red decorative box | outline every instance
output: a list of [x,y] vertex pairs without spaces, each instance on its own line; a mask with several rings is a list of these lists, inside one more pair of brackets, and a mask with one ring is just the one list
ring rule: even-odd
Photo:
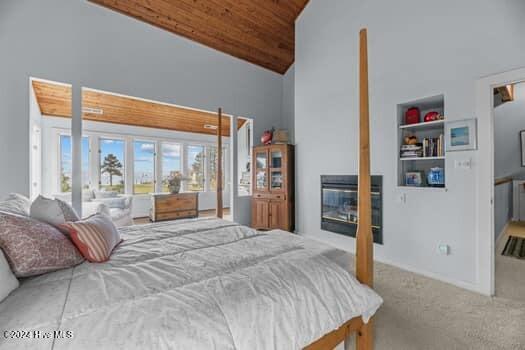
[[419,108],[415,107],[412,107],[408,109],[405,114],[405,124],[413,124],[420,123],[420,112]]

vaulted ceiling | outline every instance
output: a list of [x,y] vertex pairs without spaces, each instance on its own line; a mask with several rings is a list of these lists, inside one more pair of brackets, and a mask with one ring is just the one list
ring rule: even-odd
[[90,0],[90,1],[138,19],[223,52],[279,73],[284,74],[294,61],[295,39],[295,20],[307,4],[309,0]]
[[[82,96],[83,119],[93,121],[179,131],[212,135],[217,135],[216,127],[218,123],[217,113],[203,111],[129,97],[88,89],[84,89]],[[35,80],[32,84],[41,113],[45,116],[53,116],[71,118],[72,112],[71,96],[72,92],[70,86]],[[230,136],[230,117],[224,116],[222,120],[223,127],[222,136]],[[247,121],[238,118],[238,129]]]

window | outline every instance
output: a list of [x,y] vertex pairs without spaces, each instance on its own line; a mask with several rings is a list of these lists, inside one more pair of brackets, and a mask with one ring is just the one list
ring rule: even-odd
[[204,146],[196,146],[192,145],[188,147],[188,159],[189,175],[190,179],[187,183],[187,189],[190,191],[204,191],[204,169],[205,161],[204,163],[205,153],[204,154],[205,149]]
[[125,143],[123,140],[107,139],[100,139],[100,188],[103,190],[112,191],[116,191],[119,193],[125,193],[125,188],[124,175]]
[[161,145],[161,151],[162,173],[162,192],[169,192],[168,183],[168,179],[170,175],[174,172],[181,172],[181,145],[177,144],[163,142]]
[[145,194],[155,192],[155,167],[156,147],[154,142],[136,141],[134,143],[134,177],[133,194]]
[[[60,143],[60,171],[59,188],[60,192],[71,192],[72,186],[72,141],[70,135],[60,135],[59,143]],[[82,158],[82,188],[90,188],[89,167],[89,160],[90,150],[88,137],[82,137],[82,148],[81,152]]]
[[[213,146],[208,146],[208,166],[209,172],[208,176],[209,180],[209,191],[216,191],[217,165],[217,148]],[[222,157],[222,178],[223,190],[225,185],[225,176],[226,172],[225,165],[226,154],[226,150],[227,149],[223,148]]]

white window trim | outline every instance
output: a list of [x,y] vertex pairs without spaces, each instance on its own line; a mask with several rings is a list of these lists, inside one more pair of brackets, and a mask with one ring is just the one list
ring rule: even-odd
[[153,192],[158,192],[158,176],[157,169],[159,161],[158,157],[159,151],[158,145],[158,141],[151,138],[137,138],[133,137],[131,143],[132,154],[131,156],[133,160],[133,164],[131,174],[132,179],[131,194],[134,196],[144,196],[150,194],[142,193],[135,193],[135,187],[134,189],[135,181],[135,146],[134,148],[136,142],[145,143],[149,143],[154,145],[153,166],[153,182],[154,180],[153,188]]
[[[120,141],[124,142],[124,155],[123,174],[122,178],[124,179],[124,194],[127,194],[129,189],[128,168],[129,166],[128,161],[128,157],[129,151],[127,145],[129,144],[127,138],[117,137],[107,137],[105,133],[104,136],[94,135],[94,137],[97,137],[98,147],[97,153],[98,155],[98,160],[96,169],[98,173],[98,182],[94,188],[100,190],[101,186],[101,180],[102,176],[101,169],[102,156],[101,143],[100,141],[103,140]],[[131,163],[131,171],[133,171],[133,163]],[[83,133],[82,137],[83,136],[87,136],[87,133]]]

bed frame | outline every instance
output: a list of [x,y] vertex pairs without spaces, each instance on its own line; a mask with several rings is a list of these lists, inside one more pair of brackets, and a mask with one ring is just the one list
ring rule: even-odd
[[[360,122],[359,141],[360,139],[359,164],[358,210],[358,225],[356,239],[356,277],[363,284],[373,287],[373,243],[371,211],[371,188],[370,165],[369,99],[368,76],[367,29],[361,29],[360,36],[359,90]],[[337,329],[325,335],[305,348],[305,350],[326,350],[333,349],[341,343],[345,342],[345,349],[350,349],[352,335],[356,333],[356,350],[373,350],[373,318],[365,325],[360,316],[348,321]],[[218,112],[217,145],[217,217],[222,218],[223,214],[222,205],[222,112],[220,108]]]

